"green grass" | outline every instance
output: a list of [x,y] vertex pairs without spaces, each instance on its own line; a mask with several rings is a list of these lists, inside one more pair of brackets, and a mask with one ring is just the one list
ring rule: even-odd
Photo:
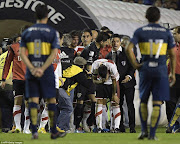
[[[129,133],[129,129],[126,129],[127,132],[125,133],[81,133],[83,134],[77,133],[67,134],[67,136],[63,138],[60,138],[55,140],[51,140],[50,138],[50,134],[40,134],[38,140],[31,140],[31,135],[23,134],[16,134],[0,133],[0,144],[6,144],[4,143],[5,141],[9,142],[22,141],[23,143],[24,144],[56,144],[166,144],[175,143],[175,144],[179,143],[180,139],[180,133],[172,134],[166,134],[165,132],[165,128],[158,128],[156,136],[158,137],[158,141],[150,141],[146,139],[144,140],[137,140],[140,130],[140,128],[137,128],[137,133],[133,134]],[[14,144],[16,143],[12,143],[10,144]]]

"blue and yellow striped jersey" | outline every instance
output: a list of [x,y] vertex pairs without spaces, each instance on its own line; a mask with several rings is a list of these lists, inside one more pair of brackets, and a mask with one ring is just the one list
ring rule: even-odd
[[[26,47],[28,51],[28,57],[32,64],[36,67],[41,67],[47,59],[49,56],[51,52],[51,49],[58,48],[60,48],[59,37],[59,33],[54,29],[48,25],[46,24],[36,24],[34,25],[23,32],[21,42],[21,47]],[[50,69],[51,73],[54,71],[53,68],[52,64],[45,72],[45,73],[49,72]],[[31,75],[28,69],[27,72],[26,76]]]
[[172,35],[170,31],[170,30],[167,29],[163,27],[158,24],[151,23],[147,25],[140,28],[136,30],[131,41],[134,45],[138,44],[139,46],[142,57],[142,62],[151,61],[159,63],[161,65],[166,65],[166,55],[167,49],[170,49],[174,47],[175,45],[175,43]]

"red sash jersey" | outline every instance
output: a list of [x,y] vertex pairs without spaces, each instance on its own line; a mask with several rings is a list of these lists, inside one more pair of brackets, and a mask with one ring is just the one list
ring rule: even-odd
[[60,56],[60,54],[61,52],[59,48],[58,51],[57,55],[52,64],[53,64],[54,70],[55,71],[57,67],[57,64],[61,61]]
[[13,80],[25,80],[26,66],[19,55],[20,44],[19,43],[15,43],[13,44],[12,44],[8,51],[8,55],[7,55],[3,71],[2,80],[5,81],[7,77],[11,64],[12,60],[13,62],[13,70],[12,68],[13,76]]
[[[177,43],[176,46],[174,49],[176,56],[176,64],[175,73],[180,75],[180,44],[178,45]],[[170,63],[168,63],[168,73],[170,73]]]

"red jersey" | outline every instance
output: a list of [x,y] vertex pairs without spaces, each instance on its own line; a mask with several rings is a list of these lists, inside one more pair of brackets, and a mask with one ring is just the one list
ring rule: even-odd
[[112,47],[109,45],[105,46],[105,47],[100,49],[99,59],[104,59],[109,52],[111,52]]
[[15,43],[13,44],[12,44],[10,48],[8,50],[8,55],[7,55],[3,71],[2,80],[6,80],[6,78],[8,74],[10,67],[12,60],[13,62],[13,66],[12,70],[13,74],[13,81],[14,79],[19,80],[25,80],[26,66],[19,55],[20,44],[19,43]]
[[180,75],[180,44],[178,46],[177,44],[175,48],[176,58],[176,66],[175,73]]

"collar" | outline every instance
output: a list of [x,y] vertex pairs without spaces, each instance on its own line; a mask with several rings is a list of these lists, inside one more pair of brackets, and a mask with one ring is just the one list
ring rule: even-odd
[[[121,45],[117,51],[118,53],[118,51],[122,52],[122,48]],[[112,48],[112,53],[114,53],[115,52]]]

